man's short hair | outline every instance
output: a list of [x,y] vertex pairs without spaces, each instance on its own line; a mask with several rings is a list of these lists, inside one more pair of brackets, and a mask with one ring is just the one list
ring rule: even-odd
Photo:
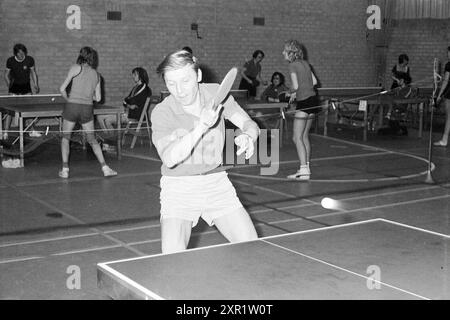
[[406,61],[409,62],[409,59],[408,55],[404,54],[400,54],[398,59],[399,63],[400,64],[401,64]]
[[254,50],[253,56],[252,54],[253,58],[256,58],[260,53],[264,59],[264,57],[265,55],[263,51],[261,50],[256,50],[255,52]]
[[185,50],[178,50],[169,54],[168,54],[158,66],[157,69],[157,73],[161,75],[164,79],[164,76],[167,71],[176,70],[184,67],[188,65],[191,65],[197,73],[199,68],[198,61],[192,54]]
[[19,43],[14,45],[13,50],[14,55],[18,55],[17,54],[20,50],[24,52],[26,56],[27,54],[27,49],[24,44]]

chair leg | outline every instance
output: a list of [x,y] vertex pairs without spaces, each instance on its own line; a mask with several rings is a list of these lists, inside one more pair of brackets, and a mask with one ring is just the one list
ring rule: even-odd
[[147,129],[149,140],[149,144],[151,149],[153,145],[152,142],[151,132],[149,127],[148,125]]
[[122,146],[124,146],[125,142],[125,138],[127,133],[128,133],[130,126],[130,122],[128,122],[123,134],[122,139]]
[[82,136],[82,140],[83,150],[86,150],[87,148],[87,142],[86,133],[83,131],[81,131]]
[[131,145],[131,147],[129,148],[133,149],[135,144],[137,140],[137,136],[139,133],[141,126],[140,122],[136,128],[133,139]]
[[151,135],[150,124],[147,114],[146,117],[146,128],[148,135],[149,139],[149,143],[151,149],[152,147],[152,142]]

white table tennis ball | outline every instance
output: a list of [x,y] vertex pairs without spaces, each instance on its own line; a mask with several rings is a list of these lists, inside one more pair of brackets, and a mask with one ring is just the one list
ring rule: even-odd
[[322,207],[326,209],[331,209],[335,208],[336,204],[336,201],[330,198],[326,197],[322,199],[321,202]]
[[51,101],[55,101],[55,98],[52,98]]

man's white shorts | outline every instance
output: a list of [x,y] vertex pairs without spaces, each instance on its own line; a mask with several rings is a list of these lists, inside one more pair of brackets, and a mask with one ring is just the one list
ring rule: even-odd
[[179,218],[185,220],[192,221],[194,227],[201,216],[210,226],[214,225],[214,220],[219,217],[236,211],[238,209],[243,207],[236,194],[235,189],[231,183],[226,172],[223,171],[206,175],[184,176],[162,176],[160,183],[161,189],[160,197],[161,205],[161,220],[167,218]]

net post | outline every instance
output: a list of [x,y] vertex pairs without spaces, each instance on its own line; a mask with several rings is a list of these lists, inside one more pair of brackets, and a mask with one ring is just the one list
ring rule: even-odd
[[428,158],[427,175],[424,182],[428,184],[435,184],[432,174],[432,150],[433,142],[432,144],[433,124],[433,119],[435,104],[435,99],[438,86],[438,79],[437,75],[438,63],[438,59],[434,57],[433,68],[433,90],[432,95],[430,99],[430,106],[431,110],[430,115],[430,127],[428,151]]

